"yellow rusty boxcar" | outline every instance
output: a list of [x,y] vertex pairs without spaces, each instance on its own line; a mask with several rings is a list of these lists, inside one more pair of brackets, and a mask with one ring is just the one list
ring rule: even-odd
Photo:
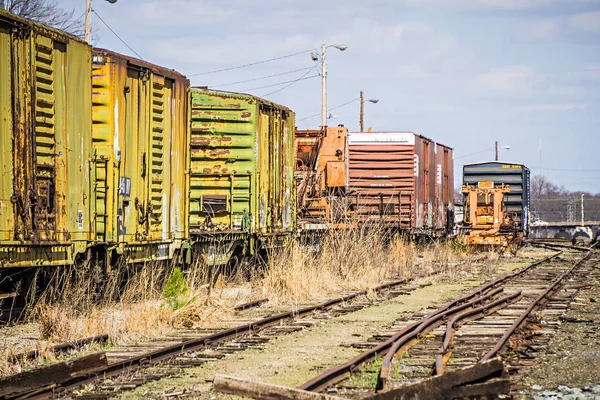
[[202,248],[209,263],[222,264],[241,245],[253,251],[255,243],[261,242],[264,246],[286,236],[295,229],[296,219],[294,171],[294,113],[288,108],[251,95],[193,88],[191,99],[190,168],[190,234],[195,242],[207,244]]
[[92,131],[94,150],[93,166],[91,174],[94,185],[91,202],[94,209],[93,228],[94,239],[99,243],[105,243],[116,254],[125,254],[128,261],[133,262],[171,258],[187,236],[187,167],[189,84],[187,78],[177,72],[103,49],[95,49],[93,59],[93,124]]
[[84,252],[91,233],[89,204],[90,186],[88,176],[91,142],[89,134],[91,127],[91,46],[73,36],[0,10],[0,266],[4,267],[65,265],[72,263],[76,253]]

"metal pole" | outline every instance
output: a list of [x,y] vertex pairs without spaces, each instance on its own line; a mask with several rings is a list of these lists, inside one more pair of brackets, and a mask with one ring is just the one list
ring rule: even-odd
[[364,95],[363,91],[360,91],[360,132],[364,132]]
[[91,4],[92,0],[86,0],[86,9],[85,30],[85,40],[89,45],[91,42]]
[[498,161],[499,159],[499,152],[498,141],[496,141],[495,144],[495,161]]
[[326,80],[327,76],[326,67],[326,46],[324,43],[322,46],[322,53],[321,57],[322,63],[322,101],[321,122],[321,126],[324,127],[327,125],[327,97],[326,90],[327,84]]
[[582,192],[581,197],[581,225],[583,228],[584,224],[584,195]]

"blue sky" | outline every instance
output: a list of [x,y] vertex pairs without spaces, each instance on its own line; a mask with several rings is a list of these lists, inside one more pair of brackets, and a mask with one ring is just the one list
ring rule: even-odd
[[[375,130],[411,130],[455,148],[456,182],[460,182],[462,164],[493,159],[494,140],[512,148],[500,151],[500,160],[522,163],[568,189],[600,192],[600,0],[281,0],[272,2],[253,0],[119,0],[114,6],[102,0],[94,0],[93,8],[144,59],[191,75],[245,64],[317,48],[323,43],[345,43],[349,48],[344,52],[328,49],[328,107],[332,108],[357,98],[360,90],[364,90],[367,98],[378,97],[379,104],[365,104],[366,126]],[[320,123],[320,109],[320,78],[316,77],[300,81],[282,90],[283,86],[268,86],[319,73],[308,52],[270,63],[218,73],[190,76],[192,84],[253,93],[288,106],[296,111],[299,128],[317,127]],[[93,15],[97,46],[128,54],[132,53]],[[358,100],[332,111],[336,116],[329,124],[344,124],[352,131],[358,130]],[[83,12],[84,0],[61,0],[61,6]],[[215,87],[224,84],[294,71],[290,74],[238,84]]]

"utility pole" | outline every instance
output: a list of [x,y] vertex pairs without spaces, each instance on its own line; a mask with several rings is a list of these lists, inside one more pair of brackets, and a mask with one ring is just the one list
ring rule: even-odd
[[327,97],[326,90],[327,86],[326,77],[327,76],[326,69],[326,46],[327,45],[323,44],[321,49],[322,53],[321,52],[322,70],[322,99],[321,122],[321,127],[324,128],[327,124]]
[[584,193],[582,193],[581,196],[581,225],[583,228],[584,224]]
[[495,144],[495,161],[498,161],[499,159],[499,152],[498,141],[496,141]]
[[364,132],[364,95],[363,91],[360,91],[360,132]]
[[92,0],[86,0],[86,9],[85,30],[85,40],[89,45],[91,42],[91,4]]

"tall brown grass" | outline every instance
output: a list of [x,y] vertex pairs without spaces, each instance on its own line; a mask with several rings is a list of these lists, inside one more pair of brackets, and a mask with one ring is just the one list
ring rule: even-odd
[[418,247],[399,235],[392,235],[380,228],[355,230],[330,230],[324,234],[317,249],[311,244],[307,244],[299,240],[292,241],[285,247],[271,250],[265,266],[261,274],[253,279],[253,285],[262,291],[263,295],[278,301],[296,303],[313,298],[326,296],[332,293],[347,290],[367,290],[371,289],[386,279],[408,279],[433,275],[456,276],[461,273],[473,273],[473,267],[469,259],[468,251],[443,242]]

